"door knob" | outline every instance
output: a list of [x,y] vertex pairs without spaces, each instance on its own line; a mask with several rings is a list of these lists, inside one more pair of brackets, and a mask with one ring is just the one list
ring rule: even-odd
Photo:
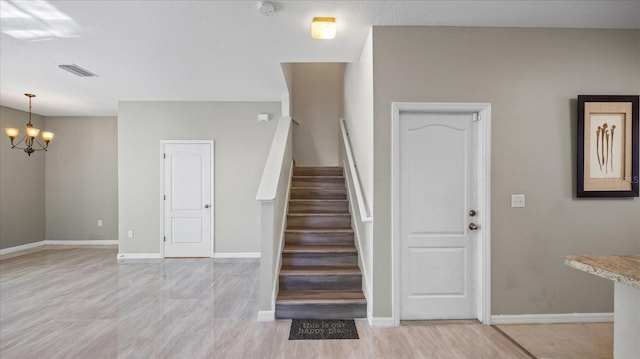
[[203,207],[208,208],[210,208],[210,206],[211,205],[207,204]]
[[475,217],[477,214],[476,210],[471,209],[468,213],[470,215],[468,216]]
[[477,230],[479,227],[474,223],[470,223],[468,226],[469,230]]

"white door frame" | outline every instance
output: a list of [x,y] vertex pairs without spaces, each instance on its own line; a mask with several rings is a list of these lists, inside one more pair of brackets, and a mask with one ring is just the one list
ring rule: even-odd
[[391,196],[392,212],[392,318],[395,326],[400,323],[400,229],[399,206],[400,190],[399,186],[400,174],[400,133],[399,129],[400,113],[405,111],[426,112],[436,113],[441,112],[477,112],[479,120],[477,137],[479,150],[476,158],[478,165],[477,177],[478,189],[477,193],[478,213],[478,223],[481,229],[477,232],[478,237],[476,290],[477,318],[481,323],[490,324],[491,310],[491,253],[490,249],[491,231],[491,177],[491,103],[432,103],[392,102],[392,123],[392,192]]
[[211,173],[211,183],[212,187],[211,192],[211,209],[210,213],[211,233],[211,241],[210,258],[214,258],[215,236],[215,225],[214,221],[215,201],[215,192],[214,161],[214,140],[161,140],[160,143],[159,159],[160,163],[160,191],[159,195],[160,207],[160,234],[159,238],[160,250],[160,258],[165,258],[164,234],[165,228],[165,210],[164,189],[165,184],[164,179],[165,164],[164,157],[164,148],[166,144],[209,144],[210,148],[211,164],[210,163]]

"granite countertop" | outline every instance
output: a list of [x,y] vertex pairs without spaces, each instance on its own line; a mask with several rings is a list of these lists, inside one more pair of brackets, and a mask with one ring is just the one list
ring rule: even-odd
[[640,255],[607,255],[589,256],[569,255],[565,257],[564,263],[569,266],[586,272],[630,286],[640,290]]

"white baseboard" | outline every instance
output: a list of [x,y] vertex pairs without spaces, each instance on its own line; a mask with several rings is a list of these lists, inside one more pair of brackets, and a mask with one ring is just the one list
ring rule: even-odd
[[160,253],[118,253],[117,258],[118,260],[135,259],[161,259],[161,257]]
[[273,310],[269,310],[267,311],[259,311],[258,313],[257,320],[262,322],[273,321],[275,320],[275,311]]
[[46,245],[118,245],[118,240],[45,240],[44,243]]
[[[613,313],[569,313],[565,314],[541,314],[519,315],[491,315],[491,324],[497,325],[504,324],[543,324],[566,323],[590,323],[613,322]],[[394,327],[394,322],[392,317],[373,317],[369,312],[367,319],[371,327],[375,328]]]
[[369,325],[373,328],[383,328],[394,327],[394,321],[392,317],[374,317],[370,316],[366,319],[368,319]]
[[536,314],[514,315],[491,315],[491,324],[495,325],[504,324],[542,324],[565,323],[590,323],[613,322],[613,313],[568,313],[564,314]]
[[242,258],[260,258],[262,253],[258,252],[218,252],[220,253],[215,253],[213,258],[216,259],[237,258],[237,259]]
[[7,248],[3,249],[0,250],[0,255],[10,254],[13,253],[38,247],[45,245],[45,241],[41,241],[37,242],[31,243]]
[[82,245],[90,246],[94,245],[98,246],[107,245],[118,245],[118,240],[45,240],[7,248],[0,250],[0,255],[9,254],[43,246],[48,245],[67,245],[71,246]]
[[[231,259],[254,258],[260,258],[260,252],[225,252],[223,253],[214,253],[214,259]],[[118,253],[117,259],[160,259],[162,258],[160,253]]]

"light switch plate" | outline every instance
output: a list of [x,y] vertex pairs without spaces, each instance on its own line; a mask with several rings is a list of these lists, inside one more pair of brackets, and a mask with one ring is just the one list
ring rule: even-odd
[[132,239],[134,235],[133,230],[129,230],[127,234],[127,237],[130,239]]
[[523,194],[512,194],[511,199],[511,207],[514,208],[524,208],[525,206],[525,195]]
[[98,220],[97,222],[97,226],[100,227],[104,226],[103,225],[103,221],[102,220]]

